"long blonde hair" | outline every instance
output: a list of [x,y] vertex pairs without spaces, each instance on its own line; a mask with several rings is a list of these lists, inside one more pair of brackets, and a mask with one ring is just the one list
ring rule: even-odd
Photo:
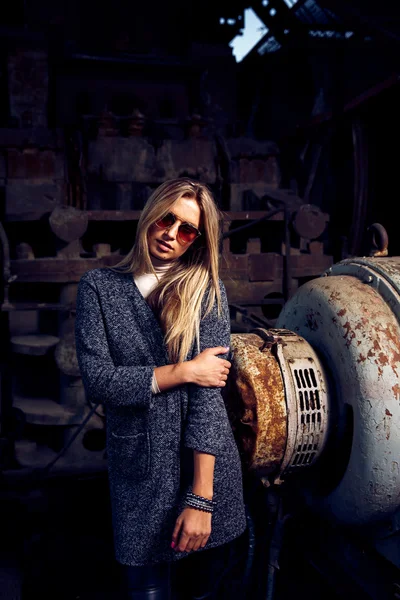
[[221,213],[216,206],[211,193],[205,185],[187,178],[166,181],[155,190],[148,200],[140,216],[135,243],[129,252],[113,269],[123,270],[136,276],[147,273],[155,273],[151,260],[148,247],[148,229],[159,219],[167,214],[175,202],[181,197],[195,199],[201,209],[201,222],[202,234],[169,269],[147,298],[149,304],[157,315],[162,327],[170,361],[174,363],[185,361],[194,341],[199,349],[199,330],[203,301],[206,300],[204,316],[208,314],[217,300],[218,314],[221,308],[220,290],[218,277],[219,257],[219,241]]

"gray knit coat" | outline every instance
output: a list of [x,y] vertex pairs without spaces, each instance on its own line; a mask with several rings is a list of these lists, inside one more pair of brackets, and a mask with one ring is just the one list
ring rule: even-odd
[[[212,518],[212,532],[205,548],[216,547],[237,537],[245,530],[246,524],[242,488],[241,464],[220,389],[200,387],[193,384],[180,386],[156,395],[151,392],[153,368],[168,364],[167,350],[157,318],[134,283],[132,274],[116,272],[106,268],[98,268],[84,273],[78,285],[75,328],[77,357],[87,396],[94,402],[102,402],[106,412],[107,449],[110,490],[116,559],[123,564],[140,566],[179,559],[187,554],[170,549],[172,532],[177,518],[183,506],[183,498],[193,478],[193,449],[215,455],[214,499],[217,503]],[[230,323],[225,288],[220,281],[223,309],[222,317],[218,317],[216,306],[200,323],[200,351],[209,347],[230,346]],[[198,352],[193,350],[190,359]]]

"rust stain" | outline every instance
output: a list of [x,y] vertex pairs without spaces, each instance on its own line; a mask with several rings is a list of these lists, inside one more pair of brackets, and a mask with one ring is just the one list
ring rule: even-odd
[[346,331],[346,332],[343,337],[346,341],[346,346],[349,347],[352,341],[355,337],[355,334],[353,330],[349,321],[347,321],[343,326]]
[[386,355],[382,352],[380,352],[378,356],[378,359],[381,365],[385,366],[386,365],[389,363],[389,359],[388,359],[387,355]]
[[[343,318],[341,325],[343,329],[343,338],[348,349],[352,346],[359,348],[356,359],[359,364],[365,364],[369,360],[376,366],[379,379],[384,376],[385,369],[390,369],[396,376],[400,378],[400,338],[398,325],[393,321],[393,313],[383,301],[380,295],[360,282],[355,282],[351,294],[353,303],[351,312],[345,302],[338,305],[332,318],[332,322],[337,323],[336,319]],[[330,302],[336,304],[339,295],[333,289],[328,297]],[[395,389],[400,400],[400,390]]]
[[233,376],[231,380],[231,389],[226,400],[236,426],[235,434],[239,439],[239,443],[244,461],[249,469],[257,471],[261,476],[276,471],[282,461],[285,452],[287,432],[287,418],[286,405],[283,381],[279,365],[273,353],[278,339],[273,344],[267,343],[257,334],[232,334],[231,340],[234,357],[232,361]]
[[373,347],[375,351],[377,351],[381,350],[381,347],[377,339],[374,339],[373,343]]
[[344,337],[346,338],[350,332],[351,330],[351,326],[348,320],[343,326],[346,330],[346,333]]
[[386,408],[385,413],[387,416],[393,416],[391,412]]
[[390,348],[391,352],[391,356],[389,358],[389,363],[392,369],[396,376],[398,376],[398,370],[400,362],[400,340],[397,333],[394,329],[393,325],[389,324],[383,329],[383,332],[387,338],[392,343]]
[[340,299],[340,293],[336,291],[332,291],[328,299],[328,302],[333,303],[335,303],[339,301]]
[[392,385],[392,390],[394,394],[396,400],[398,400],[400,397],[400,386],[398,383],[393,386]]
[[[337,289],[333,281],[325,281],[328,302],[335,308],[331,318],[334,324],[341,318],[342,335],[347,348],[357,348],[356,361],[360,364],[365,364],[369,361],[376,368],[378,377],[382,378],[387,374],[393,373],[398,379],[399,383],[393,386],[392,391],[398,401],[400,401],[400,330],[392,310],[377,291],[354,279],[348,294]],[[400,259],[395,259],[393,273],[397,281],[400,273]],[[379,263],[389,275],[392,275],[389,264],[379,259]]]

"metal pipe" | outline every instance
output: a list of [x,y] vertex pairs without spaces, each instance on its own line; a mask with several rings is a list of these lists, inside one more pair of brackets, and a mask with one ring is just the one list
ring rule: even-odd
[[290,213],[289,208],[285,207],[284,215],[285,233],[285,250],[284,289],[284,298],[286,302],[291,296],[291,259],[290,255],[291,253],[290,232],[289,227],[290,217]]
[[[269,219],[276,214],[284,211],[284,204],[282,201],[282,206],[278,208],[272,210],[262,217],[244,225],[236,228],[232,230],[225,232],[222,236],[223,239],[229,238],[234,234],[246,229],[265,220]],[[280,202],[279,200],[275,202]]]
[[[12,387],[10,361],[11,354],[10,349],[9,322],[9,317],[7,314],[6,319],[6,326],[3,328],[8,330],[3,332],[6,336],[1,353],[0,374],[0,435],[4,436],[8,429],[11,420],[12,398]],[[3,296],[2,301],[8,304],[9,297],[8,290],[10,281],[12,281],[10,266],[10,255],[8,238],[1,222],[0,223],[0,241],[3,260]]]
[[0,221],[0,241],[2,250],[3,262],[3,277],[4,289],[3,302],[8,302],[8,289],[10,281],[11,276],[10,261],[10,257],[9,244],[7,236],[3,226]]

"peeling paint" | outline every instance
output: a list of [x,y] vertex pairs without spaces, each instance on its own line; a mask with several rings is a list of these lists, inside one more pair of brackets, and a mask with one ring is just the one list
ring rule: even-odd
[[347,321],[343,326],[346,331],[346,332],[343,337],[346,341],[346,346],[349,347],[352,341],[356,336],[355,332],[352,329],[351,325],[349,321]]
[[373,347],[375,351],[379,351],[381,348],[380,344],[379,344],[378,340],[374,339],[373,343]]
[[[400,492],[399,446],[400,432],[400,257],[393,260],[393,276],[389,276],[386,260],[379,259],[372,264],[383,273],[377,285],[366,285],[365,280],[372,270],[369,258],[353,259],[355,264],[344,261],[335,266],[331,275],[323,280],[310,281],[300,288],[283,309],[282,319],[289,330],[300,324],[299,333],[317,350],[330,371],[337,391],[334,401],[339,408],[349,404],[353,413],[354,436],[347,469],[337,487],[330,492],[322,509],[344,522],[351,524],[363,524],[378,520],[398,509]],[[309,328],[306,317],[317,308],[322,315],[318,319],[319,329],[315,332]],[[297,314],[293,318],[291,309],[296,306]],[[394,457],[399,462],[391,462]],[[369,469],[361,468],[367,464]]]
[[387,356],[382,352],[380,352],[378,358],[380,364],[384,366],[388,364],[389,360]]

